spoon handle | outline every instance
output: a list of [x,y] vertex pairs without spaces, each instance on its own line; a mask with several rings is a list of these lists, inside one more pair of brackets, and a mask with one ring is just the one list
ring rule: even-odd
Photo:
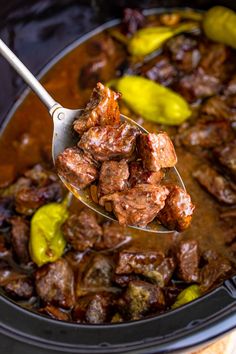
[[50,111],[53,107],[54,106],[59,104],[50,96],[50,95],[34,76],[27,68],[19,59],[1,39],[0,40],[0,53],[8,62],[18,73],[36,94],[48,109]]

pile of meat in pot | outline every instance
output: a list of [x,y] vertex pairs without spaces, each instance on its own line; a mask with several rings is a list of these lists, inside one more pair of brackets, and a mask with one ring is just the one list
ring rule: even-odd
[[74,129],[80,136],[77,146],[69,147],[57,157],[56,166],[58,173],[69,183],[78,188],[84,188],[98,180],[97,195],[98,201],[101,206],[106,207],[108,202],[111,203],[111,208],[118,220],[120,225],[132,225],[144,227],[156,218],[167,228],[182,231],[189,226],[193,214],[194,206],[188,193],[175,184],[168,184],[164,182],[165,170],[172,167],[176,164],[177,158],[174,147],[168,135],[164,132],[144,134],[137,127],[125,122],[121,123],[119,109],[117,101],[120,95],[98,83],[92,94],[90,101],[82,114],[74,123]]

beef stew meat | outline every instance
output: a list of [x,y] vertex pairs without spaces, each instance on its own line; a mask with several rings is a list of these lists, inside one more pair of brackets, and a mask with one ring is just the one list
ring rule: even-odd
[[115,126],[119,124],[120,120],[120,114],[118,105],[117,100],[120,96],[119,94],[111,90],[100,83],[99,82],[94,90],[93,90],[91,98],[81,116],[74,122],[73,127],[77,133],[82,134],[86,131],[93,127],[98,126],[113,125]]
[[[203,296],[236,273],[236,230],[235,226],[236,200],[235,157],[236,81],[235,50],[207,39],[202,30],[176,35],[165,42],[160,50],[144,58],[133,58],[128,52],[125,43],[138,29],[155,26],[177,26],[190,21],[179,12],[146,16],[136,9],[126,9],[122,24],[94,36],[74,50],[56,65],[47,79],[52,94],[73,107],[86,105],[85,111],[75,121],[73,126],[78,137],[78,144],[65,150],[57,159],[56,166],[60,175],[70,183],[93,193],[94,201],[115,214],[120,223],[108,221],[81,204],[74,197],[61,221],[59,214],[53,215],[58,222],[54,241],[48,243],[47,255],[54,251],[54,243],[63,248],[55,261],[38,265],[33,261],[31,243],[36,241],[32,238],[32,220],[38,209],[50,203],[61,203],[66,192],[54,170],[52,161],[44,154],[51,142],[51,123],[46,113],[41,110],[39,101],[32,95],[26,98],[26,104],[20,106],[0,138],[0,291],[11,299],[41,315],[48,316],[56,320],[90,324],[114,323],[140,319],[162,313],[176,306],[177,296],[193,284]],[[148,122],[136,114],[123,101],[119,109],[118,100],[120,95],[98,82],[109,82],[125,74],[142,76],[178,92],[186,98],[193,113],[189,120],[178,126],[157,125],[153,122]],[[169,180],[168,169],[176,164],[178,154],[178,168],[197,207],[193,218],[194,205],[186,192]],[[147,225],[153,220],[174,231],[158,235],[125,227],[125,225]],[[122,113],[142,123],[151,133],[143,135],[136,127],[120,121],[120,108]],[[45,238],[38,237],[37,249],[43,247]],[[49,231],[50,220],[48,225],[42,221],[40,225]],[[170,136],[176,144],[176,155]]]

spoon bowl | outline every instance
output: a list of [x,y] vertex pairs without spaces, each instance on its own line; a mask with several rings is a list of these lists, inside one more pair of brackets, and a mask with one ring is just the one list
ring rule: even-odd
[[[52,156],[54,164],[57,156],[67,148],[76,145],[78,141],[78,136],[73,129],[73,123],[75,119],[79,117],[83,110],[79,109],[74,110],[65,108],[55,101],[45,89],[33,75],[0,38],[0,53],[19,74],[36,94],[39,98],[46,106],[53,120],[54,125],[52,143]],[[88,207],[103,216],[111,220],[117,221],[117,220],[112,213],[107,211],[102,207],[93,201],[88,188],[81,190],[70,184],[62,177],[58,175],[68,190],[78,199]],[[157,222],[154,221],[144,228],[130,225],[130,227],[141,230],[157,233],[169,233],[173,231],[167,229]],[[168,171],[167,175],[165,179],[170,180],[185,190],[184,184],[176,168],[172,167]],[[142,133],[149,133],[143,127],[131,119],[121,114],[121,121],[126,122],[137,127]]]

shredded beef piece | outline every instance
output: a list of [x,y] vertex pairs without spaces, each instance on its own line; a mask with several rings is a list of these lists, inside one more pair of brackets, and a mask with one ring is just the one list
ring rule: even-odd
[[223,202],[230,205],[236,203],[236,187],[234,183],[229,181],[215,170],[207,165],[203,165],[203,166],[194,172],[193,175],[202,186],[220,202]]
[[160,210],[157,216],[158,220],[166,227],[171,230],[175,230],[180,232],[188,228],[192,219],[193,212],[195,208],[194,204],[192,203],[191,198],[188,193],[181,188],[176,185],[168,187],[170,192],[166,199],[164,208]]
[[98,193],[99,196],[101,196],[121,191],[127,189],[127,181],[129,177],[129,170],[127,162],[124,160],[120,160],[122,161],[104,161],[101,167],[99,178]]
[[190,72],[196,68],[201,58],[201,54],[198,47],[198,43],[196,39],[190,36],[184,35],[179,35],[167,41],[166,45],[167,49],[170,53],[172,61],[176,64],[178,69],[186,73]]
[[180,80],[175,90],[180,93],[188,102],[193,102],[198,99],[215,95],[220,91],[222,86],[219,79],[213,76],[208,75],[203,69],[199,67],[192,73],[188,75],[183,76]]
[[230,122],[226,120],[201,119],[193,126],[185,130],[181,134],[181,141],[183,145],[187,147],[191,146],[196,147],[194,146],[199,146],[205,148],[213,148],[217,146],[222,145],[222,143],[227,142],[233,139],[233,131]]
[[175,261],[171,258],[166,258],[162,252],[152,251],[137,251],[130,249],[132,250],[125,250],[120,252],[117,265],[115,271],[116,274],[136,274],[141,275],[148,279],[152,282],[157,284],[162,287],[168,283],[170,279],[173,274],[175,267]]
[[123,17],[122,21],[121,28],[122,33],[128,36],[129,36],[133,35],[136,31],[144,26],[145,22],[145,17],[140,10],[136,9],[127,8],[125,9],[124,10]]
[[52,263],[49,263],[40,268],[38,268],[35,274],[35,280],[36,290],[38,295],[44,302],[67,309],[69,309],[74,306],[75,301],[74,286],[74,276],[71,268],[66,260],[61,258],[56,261]]
[[160,170],[156,172],[153,172],[143,168],[142,163],[141,161],[130,162],[129,169],[130,173],[129,184],[131,188],[138,184],[152,184],[156,185],[160,184],[160,181],[164,178],[164,174],[163,170]]
[[129,282],[127,289],[124,295],[124,299],[125,303],[124,310],[128,313],[129,319],[136,320],[134,319],[139,319],[146,315],[165,309],[165,300],[164,295],[161,289],[158,286],[139,280]]
[[63,177],[67,182],[75,186],[75,187],[83,189],[97,179],[98,175],[97,167],[95,163],[91,157],[87,154],[83,153],[81,150],[75,147],[65,149],[61,154],[58,155],[55,164],[59,175]]
[[55,182],[51,184],[44,187],[39,188],[35,187],[24,188],[17,192],[16,197],[16,209],[18,213],[26,215],[32,215],[37,209],[43,205],[48,203],[62,200],[63,191],[62,186],[59,182]]
[[125,229],[117,223],[115,222],[108,222],[104,224],[103,223],[102,229],[103,227],[103,232],[97,240],[94,246],[95,249],[98,250],[108,249],[117,247],[118,245],[128,239],[127,235],[126,237]]
[[181,241],[177,247],[176,253],[177,263],[177,270],[179,278],[183,280],[188,283],[198,282],[199,278],[199,269],[198,269],[200,257],[199,253],[198,242],[195,240],[190,240],[188,241]]
[[172,167],[177,163],[177,158],[173,144],[171,140],[168,135],[164,132],[160,132],[156,134],[154,133],[144,134],[140,134],[138,142],[138,147],[139,153],[143,163],[144,168],[151,171],[159,171],[161,168]]
[[137,74],[141,74],[143,76],[151,80],[159,83],[165,86],[169,86],[173,84],[177,77],[177,71],[173,64],[171,63],[169,58],[168,57],[164,55],[160,55],[143,64],[138,70]]
[[214,155],[217,159],[228,172],[236,179],[236,140],[233,140],[233,141],[229,143],[222,147],[221,145],[219,148],[214,149]]
[[21,278],[10,281],[4,286],[4,289],[9,296],[15,299],[20,300],[27,300],[31,298],[33,296],[34,290],[32,279],[31,279],[27,277],[23,277],[25,278]]
[[14,199],[11,197],[0,197],[0,227],[2,227],[6,225],[11,217],[13,216],[14,212]]
[[90,128],[86,133],[84,133],[78,145],[81,148],[86,152],[92,154],[94,158],[98,161],[104,161],[115,158],[129,158],[133,154],[135,147],[136,137],[139,133],[139,130],[137,128],[126,123],[124,123],[117,127],[108,125],[103,127],[102,126]]
[[128,190],[104,196],[98,201],[100,205],[104,206],[106,202],[111,202],[112,204],[113,211],[116,216],[118,220],[120,225],[134,225],[144,227],[149,223],[154,220],[158,213],[164,206],[166,198],[169,193],[168,189],[164,186],[158,186],[147,184],[140,184]]
[[70,317],[68,313],[63,311],[60,309],[54,306],[50,305],[46,305],[45,307],[39,309],[38,311],[39,313],[47,315],[53,318],[58,320],[69,321],[70,319]]
[[201,290],[204,292],[209,291],[212,287],[217,285],[221,282],[228,276],[230,276],[230,275],[232,271],[232,266],[231,266],[229,261],[226,259],[220,257],[214,260],[210,260],[208,264],[207,264],[201,269],[200,276],[200,282]]
[[81,134],[88,130],[92,127],[98,126],[113,125],[118,125],[120,122],[120,116],[119,107],[117,101],[120,96],[120,94],[113,91],[106,87],[99,82],[96,87],[93,91],[90,100],[87,105],[81,116],[78,117],[73,124],[75,131]]
[[11,233],[11,241],[14,252],[16,256],[16,257],[20,263],[27,264],[30,260],[30,258],[28,246],[30,233],[30,226],[28,221],[19,216],[14,216],[16,217],[12,217],[10,221],[12,226]]
[[63,225],[62,229],[64,236],[68,243],[72,245],[73,248],[78,251],[83,251],[88,248],[92,248],[99,237],[102,236],[102,229],[97,220],[96,215],[94,212],[88,209],[83,209],[78,215],[74,214],[70,215]]

